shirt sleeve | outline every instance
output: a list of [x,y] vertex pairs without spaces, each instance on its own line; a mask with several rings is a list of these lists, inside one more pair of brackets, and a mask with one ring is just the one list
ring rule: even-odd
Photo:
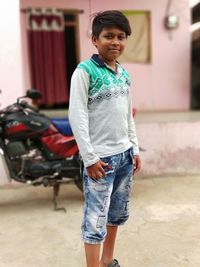
[[81,68],[77,68],[74,72],[71,79],[70,93],[69,110],[69,119],[72,130],[79,148],[80,153],[84,163],[85,167],[91,166],[92,165],[99,161],[99,157],[95,153],[90,140],[89,131],[88,107],[88,96],[89,80],[89,76],[87,72]]
[[138,141],[136,133],[135,123],[133,118],[132,109],[132,104],[131,89],[129,92],[129,97],[128,101],[129,105],[128,118],[128,134],[129,138],[133,145],[133,149],[134,155],[139,155],[139,148]]

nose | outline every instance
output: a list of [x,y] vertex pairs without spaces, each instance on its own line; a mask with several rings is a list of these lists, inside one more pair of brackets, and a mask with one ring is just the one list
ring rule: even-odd
[[112,43],[113,45],[117,45],[121,43],[120,42],[118,38],[116,36],[114,39],[113,37]]

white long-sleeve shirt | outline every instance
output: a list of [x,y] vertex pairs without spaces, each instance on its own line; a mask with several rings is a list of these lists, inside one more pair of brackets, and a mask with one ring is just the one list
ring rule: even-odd
[[82,157],[85,167],[87,167],[97,162],[99,158],[114,155],[123,152],[133,146],[134,154],[139,154],[138,142],[135,129],[135,126],[132,114],[132,110],[130,86],[130,78],[127,72],[117,63],[117,71],[115,72],[99,59],[97,55],[93,55],[92,58],[80,63],[72,75],[70,93],[69,117],[70,123]]

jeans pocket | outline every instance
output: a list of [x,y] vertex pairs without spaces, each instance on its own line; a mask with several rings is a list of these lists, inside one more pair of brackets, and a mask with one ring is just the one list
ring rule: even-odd
[[107,164],[107,165],[103,167],[104,171],[105,171],[106,175],[113,173],[114,173],[115,166],[114,157],[110,156],[110,157],[101,158],[101,162],[102,161]]
[[[132,160],[133,166],[134,167],[134,154],[133,147],[131,147],[130,150],[130,156]],[[133,168],[133,169],[134,169],[135,168]]]

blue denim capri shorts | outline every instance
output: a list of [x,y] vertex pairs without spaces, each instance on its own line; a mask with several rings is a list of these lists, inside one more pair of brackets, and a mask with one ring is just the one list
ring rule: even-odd
[[106,226],[109,225],[113,226],[117,226],[121,225],[125,223],[129,216],[129,205],[131,193],[131,189],[133,173],[134,169],[133,154],[133,149],[131,148],[126,151],[122,153],[100,159],[109,165],[105,167],[106,177],[99,179],[93,179],[87,176],[87,171],[84,167],[83,174],[83,184],[85,200],[84,207],[84,214],[82,226],[82,238],[85,243],[96,244],[102,243],[104,241],[106,234]]

